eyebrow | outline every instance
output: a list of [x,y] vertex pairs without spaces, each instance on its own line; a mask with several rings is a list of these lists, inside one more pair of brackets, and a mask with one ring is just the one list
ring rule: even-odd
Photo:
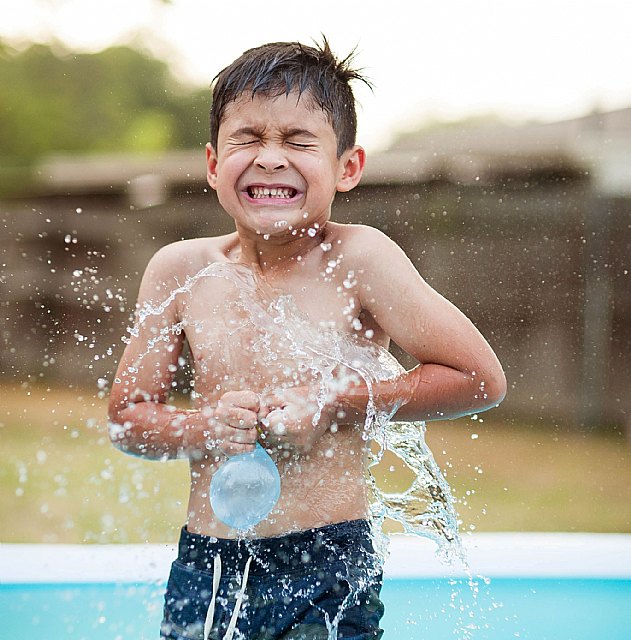
[[247,135],[259,137],[264,131],[263,129],[247,126],[238,129],[231,134],[233,136],[238,136]]
[[315,137],[315,134],[308,130],[300,128],[294,127],[296,128],[291,128],[283,131],[283,135],[286,137],[302,136],[309,137]]
[[[232,137],[247,136],[251,136],[260,137],[264,132],[264,128],[257,128],[249,126],[245,126],[238,129],[231,134]],[[317,137],[312,132],[306,129],[297,127],[282,130],[283,137],[288,138],[299,136],[312,137]]]

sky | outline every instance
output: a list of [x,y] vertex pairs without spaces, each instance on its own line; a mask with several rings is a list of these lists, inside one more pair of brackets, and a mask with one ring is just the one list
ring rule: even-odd
[[298,40],[308,44],[325,33],[337,55],[344,56],[356,47],[356,61],[374,84],[374,93],[358,84],[359,120],[358,141],[370,150],[385,148],[398,133],[438,121],[493,115],[513,123],[528,120],[549,121],[579,116],[594,109],[607,110],[631,106],[631,3],[626,0],[389,0],[320,0],[314,3],[297,0],[106,0],[0,0],[0,37],[15,42],[21,40],[48,41],[53,37],[80,51],[95,51],[111,45],[142,41],[153,52],[166,59],[180,79],[207,87],[214,75],[246,49],[271,41]]

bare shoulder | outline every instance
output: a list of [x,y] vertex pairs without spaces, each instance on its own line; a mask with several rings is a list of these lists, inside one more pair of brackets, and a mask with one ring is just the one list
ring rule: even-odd
[[[340,252],[343,256],[344,271],[353,271],[361,304],[372,313],[376,313],[380,300],[384,308],[390,309],[398,304],[398,300],[403,297],[408,299],[415,298],[418,303],[429,294],[429,287],[402,248],[382,231],[368,225],[336,225],[332,232],[339,241]],[[383,308],[379,310],[383,314]]]
[[228,245],[232,234],[228,236],[208,237],[183,240],[165,245],[154,254],[149,264],[152,268],[163,268],[170,269],[175,268],[186,271],[194,271],[212,262],[222,260],[225,255],[224,247]]
[[172,291],[174,287],[184,283],[188,277],[192,277],[209,264],[226,260],[226,254],[228,249],[234,241],[235,233],[224,236],[197,238],[178,241],[164,246],[153,255],[146,267],[141,288],[145,288],[145,295],[152,291],[158,294],[165,291]]
[[357,224],[328,223],[332,226],[332,237],[340,241],[342,252],[346,261],[364,269],[376,266],[390,255],[399,255],[403,253],[401,248],[383,232],[372,226]]

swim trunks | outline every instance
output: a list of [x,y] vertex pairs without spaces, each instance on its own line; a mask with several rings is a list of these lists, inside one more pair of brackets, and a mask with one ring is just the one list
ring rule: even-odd
[[227,540],[191,533],[184,526],[180,537],[178,557],[172,566],[167,586],[161,634],[162,640],[326,640],[336,637],[340,640],[365,640],[382,638],[383,632],[378,625],[385,609],[379,597],[382,581],[381,565],[373,549],[369,523],[364,520],[355,520],[276,537],[251,540]]

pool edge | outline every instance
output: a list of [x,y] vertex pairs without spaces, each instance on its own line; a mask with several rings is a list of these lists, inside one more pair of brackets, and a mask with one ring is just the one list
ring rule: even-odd
[[[463,540],[471,576],[482,575],[490,578],[513,577],[631,578],[631,534],[599,533],[507,533],[468,533]],[[176,544],[54,544],[0,543],[0,584],[57,582],[66,583],[123,582],[166,581],[170,565],[176,554]],[[469,574],[462,565],[447,566],[437,557],[435,544],[428,539],[397,534],[391,537],[390,553],[383,571],[386,578],[426,577],[433,578],[465,576]]]

